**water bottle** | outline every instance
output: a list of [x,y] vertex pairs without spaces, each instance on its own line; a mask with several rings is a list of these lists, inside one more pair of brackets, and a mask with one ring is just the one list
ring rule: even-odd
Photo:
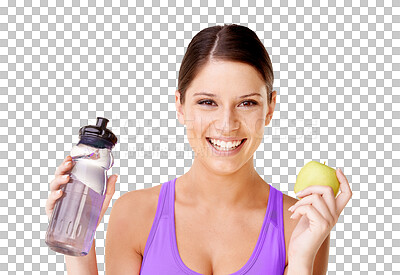
[[117,142],[117,138],[106,126],[108,122],[107,118],[97,117],[96,125],[90,125],[83,127],[79,130],[79,135],[80,141],[72,149],[70,154],[75,163],[70,174],[70,181],[62,186],[63,194],[57,201],[51,216],[47,232],[45,241],[49,248],[56,252],[72,256],[84,256],[88,254],[92,245],[100,214],[105,197],[107,178],[107,170],[112,167],[114,160],[111,150]]

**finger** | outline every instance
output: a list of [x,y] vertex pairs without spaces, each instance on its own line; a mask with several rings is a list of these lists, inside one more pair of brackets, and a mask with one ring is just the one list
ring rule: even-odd
[[311,185],[313,186],[309,186],[300,192],[299,197],[302,197],[301,201],[307,196],[313,194],[318,194],[322,196],[331,212],[332,215],[336,215],[337,211],[337,207],[334,194],[332,187],[325,185]]
[[108,208],[110,202],[115,192],[115,185],[119,175],[118,174],[114,174],[108,178],[107,183],[105,197],[102,208],[101,213],[101,214],[98,221],[97,226],[99,225],[105,213]]
[[54,178],[50,183],[50,191],[56,191],[61,188],[60,187],[60,186],[69,182],[70,178],[71,177],[67,174],[63,175],[59,175]]
[[310,205],[314,206],[317,210],[323,217],[324,219],[329,221],[333,223],[335,222],[335,216],[336,214],[335,209],[329,209],[328,205],[327,205],[325,200],[318,194],[312,194],[299,201],[291,207],[290,206],[289,211],[294,212],[299,207],[306,205]]
[[338,179],[340,183],[340,193],[336,199],[336,203],[337,215],[339,216],[340,214],[343,210],[352,196],[352,192],[348,181],[346,177],[343,173],[339,167],[337,170],[336,168],[336,174]]
[[46,214],[50,220],[51,215],[55,205],[56,201],[61,197],[63,193],[62,190],[59,190],[59,192],[55,191],[52,191],[49,196],[46,202],[45,211],[46,209]]
[[295,219],[302,216],[306,216],[309,220],[310,226],[310,230],[313,231],[313,229],[318,228],[324,228],[324,231],[328,226],[329,228],[329,222],[324,219],[324,218],[319,212],[316,208],[311,205],[305,205],[298,208],[297,208],[293,215],[289,218],[294,219]]
[[75,163],[72,159],[72,157],[68,155],[64,160],[57,168],[54,175],[56,176],[68,173],[71,170]]
[[106,189],[105,198],[103,204],[102,210],[105,212],[106,211],[113,196],[115,192],[115,186],[118,176],[118,174],[114,174],[108,178]]
[[115,175],[110,176],[107,182],[105,197],[104,201],[103,206],[104,211],[106,211],[113,196],[115,192],[115,186],[118,176],[118,174],[113,174]]
[[108,179],[107,184],[106,195],[113,195],[115,192],[115,184],[119,176],[118,174],[115,174],[111,176]]

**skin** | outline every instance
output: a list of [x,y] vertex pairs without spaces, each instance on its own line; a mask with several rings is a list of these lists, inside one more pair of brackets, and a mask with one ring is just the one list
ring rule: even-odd
[[[177,244],[180,256],[188,267],[203,274],[230,274],[240,269],[247,261],[254,249],[264,217],[270,189],[268,184],[258,175],[253,165],[253,155],[262,141],[265,127],[271,122],[276,103],[276,91],[273,91],[271,104],[267,104],[267,94],[264,81],[255,69],[247,64],[235,62],[212,60],[202,68],[187,90],[184,104],[180,104],[180,94],[176,90],[175,97],[178,121],[186,127],[188,140],[195,154],[194,161],[189,171],[177,179],[175,194],[175,217]],[[335,201],[333,191],[325,186],[313,186],[305,189],[301,201],[283,194],[283,211],[286,257],[286,265],[285,274],[326,274],[329,254],[329,233],[351,196],[351,191],[346,178],[341,172],[337,172],[341,193]],[[106,246],[106,270],[108,274],[131,274],[139,271],[145,247],[154,220],[161,185],[153,187],[129,192],[120,197],[113,206],[107,231]],[[213,154],[205,137],[217,137],[248,138],[239,153],[233,156],[223,157]],[[66,257],[67,270],[73,274],[98,274],[94,245],[87,257]],[[69,181],[61,176],[69,173],[73,164],[63,165],[72,158],[68,155],[63,164],[57,168],[54,179],[49,186],[51,191],[46,206],[46,212],[50,219],[55,202],[62,194],[56,194],[61,184]],[[107,182],[107,194],[101,213],[100,222],[115,191],[116,175],[111,175]],[[213,93],[214,97],[202,95],[196,96],[198,92]],[[237,98],[250,93],[260,94],[241,99]],[[289,218],[293,211],[294,219]],[[292,212],[287,209],[293,205]],[[256,101],[256,105],[248,101]],[[202,105],[198,103],[205,100]]]
[[[264,209],[265,198],[270,196],[268,185],[257,173],[253,165],[253,155],[261,143],[264,133],[264,129],[271,121],[276,103],[276,90],[272,94],[272,101],[268,104],[265,83],[257,71],[249,64],[227,61],[211,60],[199,72],[186,91],[185,103],[181,105],[179,91],[174,92],[178,118],[181,124],[186,125],[188,140],[195,154],[194,162],[188,172],[176,180],[176,205],[191,206],[198,213],[205,213],[204,219],[195,224],[200,226],[210,219],[216,223],[226,220],[229,227],[241,226],[228,220],[235,213],[239,213],[237,217],[250,214],[252,209]],[[321,185],[311,186],[303,190],[301,202],[288,196],[283,195],[283,215],[285,231],[286,265],[285,274],[326,274],[328,264],[330,231],[337,222],[338,218],[352,195],[348,180],[341,171],[337,170],[337,177],[340,183],[341,192],[336,200],[331,187]],[[246,244],[236,241],[245,252],[235,252],[227,258],[242,254],[237,260],[230,262],[216,252],[197,260],[193,260],[196,249],[185,259],[180,252],[181,258],[191,266],[195,266],[200,262],[206,262],[208,257],[211,266],[216,263],[209,272],[215,273],[234,272],[244,265],[254,248],[256,240],[253,236],[258,236],[261,220],[258,225],[253,225],[254,234],[248,236],[248,242],[252,243],[246,252]],[[233,137],[247,140],[239,153],[233,156],[219,156],[214,153],[205,137]],[[176,210],[176,221],[178,250],[190,251],[190,245],[179,247],[179,243],[190,243],[190,238],[179,240],[179,226],[184,227],[183,222],[177,222],[185,219],[185,212]],[[208,251],[226,250],[227,242],[222,242],[218,248],[218,239],[213,239],[213,234],[219,230],[210,235],[199,236],[199,240],[214,240]],[[225,234],[238,238],[234,231],[226,230],[226,225],[221,231],[221,238]],[[193,211],[188,211],[186,223],[190,223]],[[259,94],[243,99],[238,98],[251,93]],[[192,245],[197,248],[204,246],[202,242]],[[215,95],[195,95],[203,92],[210,93]],[[243,100],[254,100],[256,104],[250,103]],[[253,226],[245,223],[248,228]],[[197,270],[202,270],[200,265]],[[292,206],[291,210],[285,210]],[[241,212],[244,208],[246,213]],[[201,230],[197,235],[202,234]]]
[[[178,180],[183,186],[184,191],[200,207],[211,213],[218,211],[225,214],[233,209],[247,207],[253,200],[255,194],[265,187],[265,183],[258,175],[253,164],[253,155],[261,143],[264,133],[264,128],[271,122],[276,102],[276,91],[273,92],[271,105],[267,105],[267,93],[264,81],[254,68],[244,63],[221,61],[213,60],[202,69],[192,82],[186,92],[184,105],[180,104],[180,93],[175,91],[177,113],[179,122],[186,126],[188,140],[195,154],[194,161],[189,171]],[[205,137],[221,137],[229,137],[248,138],[238,155],[225,157],[214,155]],[[261,96],[253,96],[243,99],[238,99],[239,96],[246,95],[251,93],[257,93]],[[207,92],[217,95],[214,97],[194,94],[201,92]],[[201,105],[197,102],[204,99],[211,100]],[[258,105],[252,105],[249,100],[256,101]]]

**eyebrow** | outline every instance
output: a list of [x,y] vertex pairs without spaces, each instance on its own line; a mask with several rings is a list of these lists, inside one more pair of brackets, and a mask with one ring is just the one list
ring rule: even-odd
[[[215,94],[203,92],[199,92],[201,93],[196,93],[192,96],[203,95],[204,95],[212,97],[218,97]],[[240,98],[244,98],[257,95],[261,97],[262,97],[262,95],[258,93],[253,93],[245,95],[238,97]]]

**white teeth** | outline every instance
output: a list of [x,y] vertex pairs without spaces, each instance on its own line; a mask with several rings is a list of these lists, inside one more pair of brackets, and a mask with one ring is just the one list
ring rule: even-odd
[[211,143],[219,147],[218,149],[226,150],[230,150],[234,149],[241,144],[241,140],[230,142],[232,141],[226,142],[221,140],[211,139],[210,138]]

